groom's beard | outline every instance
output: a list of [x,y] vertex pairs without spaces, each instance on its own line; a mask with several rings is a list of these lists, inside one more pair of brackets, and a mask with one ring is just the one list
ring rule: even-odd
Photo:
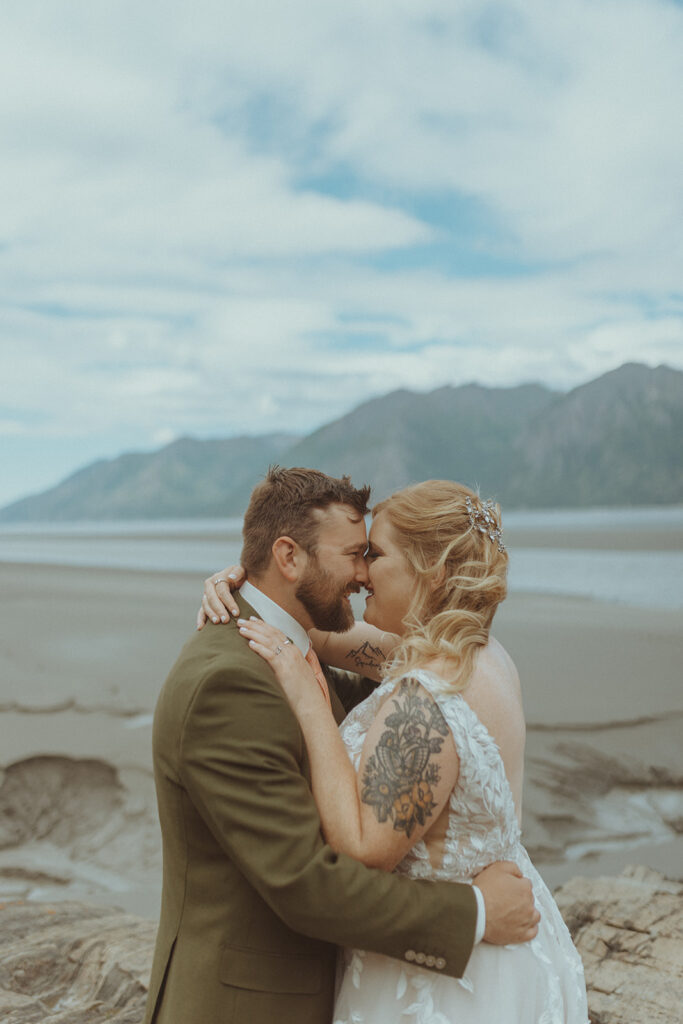
[[340,633],[348,631],[354,624],[355,619],[350,604],[344,598],[349,592],[359,592],[360,588],[357,584],[349,583],[335,585],[333,577],[321,567],[315,558],[312,558],[295,594],[308,613],[316,629]]

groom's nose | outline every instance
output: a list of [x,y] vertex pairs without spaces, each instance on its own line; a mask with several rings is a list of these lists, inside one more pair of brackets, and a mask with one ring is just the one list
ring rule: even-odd
[[356,560],[354,579],[363,586],[368,582],[369,578],[368,573],[367,564],[363,555],[361,555]]

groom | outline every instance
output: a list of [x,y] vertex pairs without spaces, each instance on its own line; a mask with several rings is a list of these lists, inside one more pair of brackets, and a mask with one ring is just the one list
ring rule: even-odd
[[[325,845],[311,791],[308,757],[300,728],[267,663],[248,647],[233,621],[223,628],[209,624],[186,643],[159,696],[154,723],[154,763],[164,854],[162,907],[145,1020],[152,1024],[329,1024],[332,1015],[337,945],[362,948],[420,964],[437,972],[461,977],[476,937],[500,943],[523,941],[535,935],[537,918],[529,884],[511,865],[495,864],[477,877],[477,886],[413,880],[369,868]],[[309,469],[274,469],[254,491],[245,518],[242,560],[250,579],[237,597],[242,617],[256,615],[277,626],[310,658],[307,629],[344,630],[354,621],[347,596],[367,582],[364,556],[366,537],[364,521],[369,491]],[[366,694],[329,689],[329,701],[338,721]]]

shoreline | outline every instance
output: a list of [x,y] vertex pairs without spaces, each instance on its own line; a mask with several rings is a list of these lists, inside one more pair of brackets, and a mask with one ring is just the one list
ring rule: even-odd
[[509,549],[522,548],[550,548],[566,550],[641,551],[683,551],[683,527],[673,525],[658,525],[654,527],[629,527],[616,523],[608,529],[591,526],[573,525],[564,530],[543,525],[535,527],[512,525],[504,528],[504,542]]
[[[158,911],[161,861],[151,762],[151,716],[159,688],[186,638],[192,633],[202,581],[196,573],[0,564],[0,722],[3,733],[0,797],[0,899],[85,899],[134,910],[154,919]],[[575,875],[613,874],[637,860],[676,878],[683,858],[683,754],[679,740],[683,707],[683,613],[637,609],[584,599],[512,593],[499,612],[493,630],[519,666],[528,725],[523,839],[540,871],[552,887]]]

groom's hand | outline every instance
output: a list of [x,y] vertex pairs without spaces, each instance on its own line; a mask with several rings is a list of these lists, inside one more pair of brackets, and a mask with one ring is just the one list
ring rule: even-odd
[[482,892],[486,909],[486,926],[484,934],[484,941],[500,945],[524,942],[528,941],[537,935],[540,916],[534,904],[531,882],[523,876],[516,864],[506,861],[492,864],[475,877],[474,883]]

